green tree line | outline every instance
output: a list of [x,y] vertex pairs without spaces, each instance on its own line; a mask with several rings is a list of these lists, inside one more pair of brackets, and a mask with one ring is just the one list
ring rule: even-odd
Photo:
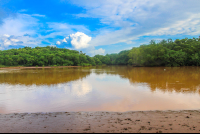
[[199,66],[200,64],[200,38],[196,38],[190,39],[187,38],[183,39],[177,39],[174,41],[171,40],[173,39],[163,40],[157,43],[153,40],[152,39],[148,45],[142,45],[138,47],[134,47],[130,50],[121,51],[120,53],[116,54],[108,54],[104,56],[100,55],[96,55],[95,57],[99,59],[103,64],[112,65],[123,65],[144,66]]
[[50,66],[54,65],[59,66],[89,66],[102,65],[101,61],[95,57],[91,57],[80,51],[65,49],[66,48],[61,48],[46,46],[48,47],[34,47],[36,48],[26,47],[17,49],[13,49],[0,51],[0,65],[9,66]]
[[200,66],[200,38],[194,38],[190,39],[186,38],[184,39],[177,39],[174,41],[171,39],[161,41],[157,43],[152,39],[149,44],[145,45],[145,44],[138,47],[134,47],[130,50],[125,50],[115,54],[97,55],[91,57],[80,51],[66,49],[64,48],[59,48],[47,46],[48,47],[34,47],[36,48],[26,47],[17,49],[13,49],[0,51],[0,65],[9,66],[50,66],[54,65],[59,66],[92,66],[105,64],[108,65],[122,65],[145,66]]

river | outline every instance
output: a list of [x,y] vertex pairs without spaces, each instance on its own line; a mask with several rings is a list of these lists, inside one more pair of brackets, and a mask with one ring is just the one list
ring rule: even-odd
[[0,70],[0,113],[13,113],[36,112],[63,112],[67,111],[71,112],[82,111],[110,111],[117,112],[134,111],[165,110],[189,110],[200,109],[200,67],[141,67],[119,66],[101,66],[97,67],[88,67],[66,68],[54,68],[18,69]]

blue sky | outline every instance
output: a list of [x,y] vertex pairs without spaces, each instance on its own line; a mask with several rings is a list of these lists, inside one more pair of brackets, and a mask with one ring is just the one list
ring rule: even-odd
[[0,50],[2,50],[27,46],[33,47],[40,46],[49,46],[49,45],[81,51],[91,56],[98,54],[102,54],[117,53],[122,50],[126,50],[144,44],[148,44],[153,39],[159,41],[162,39],[172,38],[173,40],[178,38],[181,39],[186,37],[191,38],[200,36],[200,0],[140,0],[72,0],[5,0],[0,0]]

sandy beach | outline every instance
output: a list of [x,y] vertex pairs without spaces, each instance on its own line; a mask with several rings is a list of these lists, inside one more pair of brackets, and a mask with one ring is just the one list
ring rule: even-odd
[[44,113],[25,113],[3,114],[0,115],[0,132],[3,133],[34,133],[59,133],[57,132],[66,133],[72,133],[70,132],[77,133],[77,132],[84,133],[95,133],[99,132],[112,133],[114,132],[119,133],[144,133],[148,132],[153,133],[191,133],[189,132],[196,133],[200,133],[200,110],[185,110],[183,111],[146,111],[126,112],[122,113],[118,112],[66,112]]

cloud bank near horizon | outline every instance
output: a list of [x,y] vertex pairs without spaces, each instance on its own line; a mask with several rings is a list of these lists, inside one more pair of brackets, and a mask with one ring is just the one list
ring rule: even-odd
[[[191,1],[185,0],[146,0],[142,1],[138,0],[112,0],[100,1],[84,0],[68,1],[62,0],[56,3],[49,2],[48,5],[56,8],[52,9],[55,15],[51,14],[40,9],[39,5],[33,5],[34,10],[28,7],[25,9],[15,4],[18,9],[18,13],[6,13],[10,15],[0,15],[0,49],[2,50],[20,46],[28,46],[33,47],[38,46],[57,45],[55,46],[85,51],[91,55],[98,54],[104,54],[114,52],[118,52],[125,49],[140,45],[140,44],[148,42],[152,39],[163,38],[161,39],[172,38],[197,37],[200,35],[200,0],[195,0]],[[63,6],[70,6],[73,5],[73,9],[78,8],[71,13],[68,13],[73,11],[72,10],[68,11]],[[62,12],[58,10],[63,7]],[[24,1],[25,4],[30,4],[26,1]],[[7,4],[11,5],[13,1]]]

